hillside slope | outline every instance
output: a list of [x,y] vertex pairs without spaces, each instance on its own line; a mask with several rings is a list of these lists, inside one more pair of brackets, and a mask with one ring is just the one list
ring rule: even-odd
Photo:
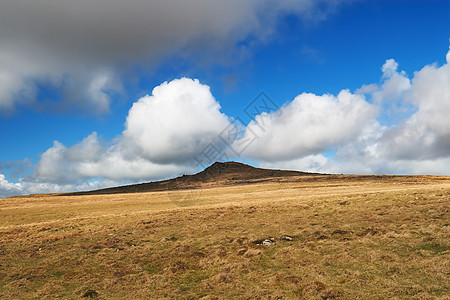
[[322,175],[320,174],[295,171],[279,170],[256,168],[242,163],[234,162],[216,162],[199,173],[191,175],[185,175],[175,178],[167,180],[136,184],[109,188],[91,191],[87,191],[62,194],[63,195],[88,195],[109,194],[130,193],[151,192],[155,191],[174,190],[198,188],[204,185],[213,183],[214,186],[218,186],[234,184],[239,184],[254,183],[260,181],[267,181],[275,178],[297,176]]

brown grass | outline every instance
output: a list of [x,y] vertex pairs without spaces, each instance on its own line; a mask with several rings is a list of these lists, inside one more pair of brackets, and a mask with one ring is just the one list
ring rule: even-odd
[[[77,196],[46,195],[0,199],[0,299],[52,299],[56,298],[141,299],[157,298],[178,299],[303,299],[450,299],[450,245],[450,178],[425,176],[316,176],[282,178],[262,183],[215,187],[208,185],[202,189],[132,194]],[[255,241],[273,237],[276,242],[268,246],[257,245]],[[292,237],[292,241],[279,239],[284,235]]]

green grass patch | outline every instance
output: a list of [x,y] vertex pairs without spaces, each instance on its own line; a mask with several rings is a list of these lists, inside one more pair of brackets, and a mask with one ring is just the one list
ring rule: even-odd
[[57,271],[52,274],[52,275],[58,278],[60,278],[66,274],[66,272],[62,271]]
[[191,290],[196,288],[199,283],[208,278],[209,278],[209,276],[204,274],[194,273],[189,272],[185,275],[181,277],[178,285],[178,289],[182,291],[186,291]]
[[425,243],[427,244],[423,244],[418,247],[418,250],[422,250],[431,251],[436,255],[437,255],[443,252],[450,250],[450,247],[438,244],[439,243]]
[[152,266],[146,266],[142,268],[144,269],[143,270],[150,274],[154,274],[158,273],[160,269],[158,267]]

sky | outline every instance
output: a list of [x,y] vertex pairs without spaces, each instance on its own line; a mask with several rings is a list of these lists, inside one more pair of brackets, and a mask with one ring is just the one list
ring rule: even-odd
[[0,6],[0,198],[22,194],[89,190],[125,184],[158,180],[199,171],[216,161],[239,161],[261,167],[329,173],[362,174],[427,174],[450,175],[450,1],[298,0],[274,1],[265,0],[229,1],[193,0],[186,1],[108,0],[87,1],[3,0]]

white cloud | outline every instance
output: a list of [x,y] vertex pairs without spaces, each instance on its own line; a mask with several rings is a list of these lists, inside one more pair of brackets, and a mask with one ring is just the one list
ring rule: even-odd
[[72,167],[66,159],[67,148],[62,144],[57,141],[55,141],[52,147],[45,151],[41,156],[41,158],[37,165],[34,177],[39,178],[40,181],[47,182],[52,182],[61,183],[72,182],[78,180],[79,176],[73,172]]
[[0,174],[0,199],[3,198],[10,196],[23,194],[23,189],[20,183],[12,183],[7,181],[5,176],[4,174]]
[[450,51],[448,51],[446,55],[446,59],[447,65],[450,64]]
[[62,193],[67,192],[82,191],[93,190],[111,187],[118,186],[122,182],[106,179],[101,180],[89,181],[77,184],[76,183],[70,184],[63,184],[47,182],[34,182],[24,181],[19,183],[22,188],[24,194],[30,194],[53,193]]
[[[365,122],[353,124],[360,129],[355,131],[350,139],[337,140],[334,144],[335,150],[333,157],[325,157],[312,151],[304,153],[300,150],[309,145],[308,141],[304,142],[306,146],[297,146],[295,141],[286,142],[288,135],[300,142],[294,133],[299,131],[287,131],[296,128],[296,121],[289,121],[284,125],[285,133],[275,127],[268,127],[266,135],[271,136],[282,132],[281,136],[285,142],[280,145],[288,145],[288,149],[281,149],[278,153],[289,152],[292,148],[297,155],[293,155],[290,160],[277,159],[277,155],[269,156],[273,144],[268,144],[269,151],[262,155],[256,154],[266,160],[261,165],[276,167],[286,167],[291,165],[304,170],[337,173],[372,174],[436,174],[449,175],[450,155],[450,79],[450,50],[446,55],[447,63],[440,67],[435,64],[429,65],[416,72],[411,81],[403,71],[399,72],[397,63],[393,59],[387,60],[383,68],[382,83],[365,85],[356,92],[360,94],[365,94],[373,100],[383,113],[377,116],[369,115]],[[382,121],[374,118],[386,118],[386,114],[392,114],[391,124],[381,125]],[[312,139],[314,145],[321,145],[319,138]],[[273,138],[269,141],[261,140],[270,143],[281,139]],[[338,121],[335,125],[341,129]],[[332,143],[333,138],[326,140]],[[314,133],[320,138],[320,134]],[[261,149],[264,143],[260,143]],[[395,117],[401,115],[400,119]]]
[[403,122],[397,126],[390,128],[383,137],[383,149],[385,155],[393,159],[420,160],[443,158],[450,156],[450,123],[449,119],[450,113],[450,67],[448,63],[440,67],[433,65],[426,66],[421,70],[415,73],[407,98],[415,106],[416,112]]
[[329,148],[335,147],[347,142],[357,136],[363,128],[375,118],[378,109],[366,101],[362,95],[353,94],[346,90],[342,90],[337,96],[327,94],[321,96],[305,93],[298,96],[290,103],[283,107],[281,111],[268,114],[264,113],[256,117],[247,127],[259,137],[251,144],[244,154],[254,158],[267,161],[295,159],[324,152]]
[[320,154],[316,155],[310,155],[306,156],[296,159],[286,161],[264,162],[266,161],[260,163],[259,166],[263,168],[269,168],[289,170],[300,170],[306,172],[318,172],[325,173],[330,171],[326,168],[328,160],[324,155]]
[[[118,136],[112,144],[100,140],[96,131],[74,146],[68,147],[57,141],[43,153],[32,175],[19,181],[18,186],[27,193],[58,192],[85,189],[91,189],[122,183],[161,179],[195,171],[197,166],[194,160],[210,143],[219,142],[219,135],[230,123],[227,116],[221,113],[219,104],[210,92],[210,88],[193,79],[181,78],[169,82],[165,82],[153,90],[152,94],[141,98],[130,109],[122,135]],[[92,178],[100,178],[92,183]]]
[[[47,150],[42,154],[40,159],[32,176],[26,179],[27,181],[46,182],[60,184],[70,184],[83,182],[87,177],[80,169],[79,165],[89,163],[95,162],[105,155],[107,150],[98,139],[97,133],[94,132],[78,144],[68,148],[58,141],[55,141],[52,147]],[[91,176],[95,178],[100,176]]]
[[163,164],[172,163],[186,163],[201,152],[209,144],[219,141],[219,134],[230,124],[227,116],[220,112],[220,106],[211,93],[209,86],[203,85],[196,80],[184,78],[164,83],[154,89],[151,96],[142,97],[130,110],[126,123],[126,129],[123,134],[125,143],[129,142],[137,146],[144,157],[153,162]]
[[383,77],[384,78],[390,78],[397,74],[398,64],[394,59],[388,59],[382,67]]
[[384,81],[382,85],[378,91],[373,92],[372,97],[377,102],[392,102],[404,99],[405,92],[411,88],[411,84],[409,79],[404,71],[398,72],[398,63],[392,59],[388,59],[382,68]]
[[398,123],[410,116],[415,109],[407,95],[411,88],[411,81],[404,71],[398,71],[398,63],[393,59],[388,59],[382,67],[381,69],[383,73],[381,84],[372,84],[364,85],[359,89],[354,92],[357,94],[362,94],[369,98],[372,102],[380,108],[380,115],[384,119],[380,122],[391,124],[390,125]]

